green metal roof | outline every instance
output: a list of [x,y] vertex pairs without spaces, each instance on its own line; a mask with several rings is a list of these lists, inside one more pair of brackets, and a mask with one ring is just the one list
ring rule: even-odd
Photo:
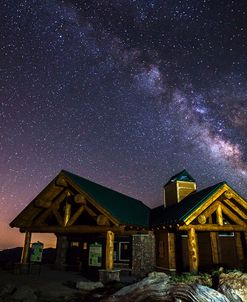
[[150,209],[144,204],[140,201],[118,192],[98,184],[74,174],[64,170],[60,172],[67,178],[76,184],[81,190],[85,192],[101,206],[105,209],[122,224],[136,225],[141,226],[148,226],[149,224]]
[[152,226],[166,224],[174,224],[183,222],[185,219],[209,198],[220,188],[226,183],[221,181],[220,183],[204,189],[200,191],[192,193],[183,199],[183,200],[176,204],[167,208],[164,207],[164,205],[155,208],[151,210],[150,221],[150,225]]
[[192,177],[187,171],[187,170],[183,169],[185,170],[183,170],[172,177],[170,179],[165,185],[165,186],[170,183],[173,182],[180,181],[195,182],[195,181]]

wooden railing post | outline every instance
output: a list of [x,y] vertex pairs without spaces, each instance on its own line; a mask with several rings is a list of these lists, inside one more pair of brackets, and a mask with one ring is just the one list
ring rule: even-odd
[[197,236],[194,228],[190,228],[188,231],[188,244],[189,260],[190,272],[195,273],[199,272],[198,271],[198,261],[199,263],[198,255],[198,251]]
[[30,246],[31,238],[31,232],[27,232],[29,231],[25,232],[25,237],[24,244],[21,257],[21,263],[24,264],[28,263],[29,250]]
[[113,269],[114,259],[114,234],[113,232],[108,230],[106,236],[106,266],[106,270],[111,270]]

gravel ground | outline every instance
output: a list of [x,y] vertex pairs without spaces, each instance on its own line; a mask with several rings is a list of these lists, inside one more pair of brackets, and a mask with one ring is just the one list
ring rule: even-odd
[[42,292],[42,294],[46,294],[50,296],[70,296],[80,291],[74,288],[73,288],[77,281],[87,281],[87,279],[82,276],[78,273],[74,272],[69,272],[53,270],[48,266],[43,265],[41,268],[40,275],[36,272],[31,274],[18,274],[13,271],[0,270],[0,283],[1,285],[9,283],[13,284],[17,286],[26,285],[38,292]]

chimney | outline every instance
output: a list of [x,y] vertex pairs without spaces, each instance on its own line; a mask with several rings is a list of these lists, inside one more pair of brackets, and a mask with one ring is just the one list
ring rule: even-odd
[[177,203],[178,203],[191,193],[195,191],[196,191],[196,183],[195,181],[186,170],[184,170],[179,173],[173,176],[164,186],[164,206],[167,207],[171,206]]

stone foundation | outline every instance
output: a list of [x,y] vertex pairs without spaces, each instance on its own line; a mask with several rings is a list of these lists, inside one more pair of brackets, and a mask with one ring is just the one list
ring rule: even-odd
[[99,281],[103,283],[107,283],[113,281],[120,281],[120,270],[112,269],[114,270],[106,270],[102,269],[100,270],[99,271]]
[[146,275],[147,273],[152,272],[155,268],[155,237],[153,233],[154,232],[149,232],[149,234],[137,234],[133,235],[132,246],[132,274],[138,276],[142,277]]

